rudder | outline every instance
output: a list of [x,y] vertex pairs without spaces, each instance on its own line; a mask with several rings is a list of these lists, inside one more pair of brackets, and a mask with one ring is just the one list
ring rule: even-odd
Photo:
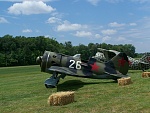
[[126,75],[128,72],[129,67],[129,63],[128,58],[126,54],[121,52],[122,53],[120,53],[112,58],[110,61],[112,61],[114,65],[114,68],[124,75]]

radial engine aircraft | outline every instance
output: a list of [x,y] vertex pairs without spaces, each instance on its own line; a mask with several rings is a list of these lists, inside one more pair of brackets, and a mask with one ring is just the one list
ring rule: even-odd
[[149,64],[149,68],[150,66],[150,52],[146,52],[139,60],[145,62]]
[[[150,53],[146,53],[142,56],[143,57],[138,60],[135,59],[131,57],[127,56],[129,60],[129,69],[136,70],[144,70],[142,71],[149,69],[150,67]],[[95,56],[92,57],[95,58],[100,61],[104,61],[104,62],[109,60],[120,53],[120,52],[113,50],[109,50],[101,48],[98,48],[99,53],[98,51]]]
[[127,77],[128,68],[129,66],[128,59],[125,53],[120,53],[107,62],[105,64],[104,62],[102,63],[98,61],[94,58],[89,58],[89,60],[87,61],[82,61],[79,54],[72,56],[70,56],[58,53],[47,51],[45,51],[43,55],[44,56],[41,56],[37,57],[36,61],[40,64],[41,70],[41,72],[44,72],[52,74],[52,76],[45,81],[45,86],[48,88],[56,87],[61,77],[63,80],[66,75],[71,76],[87,78],[100,79],[110,79],[117,80],[118,78]]

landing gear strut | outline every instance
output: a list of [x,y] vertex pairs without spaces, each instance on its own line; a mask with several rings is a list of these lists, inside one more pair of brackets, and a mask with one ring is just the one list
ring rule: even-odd
[[66,75],[62,74],[61,74],[59,77],[57,72],[53,72],[53,74],[50,78],[46,79],[46,81],[44,83],[46,88],[55,88],[56,87],[58,83],[60,78],[63,78],[63,80]]
[[56,76],[58,76],[58,73],[54,72],[53,73],[53,74],[50,78],[46,79],[45,83],[44,83],[46,88],[55,88],[58,83],[60,78]]

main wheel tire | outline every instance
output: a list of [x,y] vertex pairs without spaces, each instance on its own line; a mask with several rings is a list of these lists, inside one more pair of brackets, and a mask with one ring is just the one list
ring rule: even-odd
[[49,85],[45,84],[45,87],[48,88],[55,88],[57,86]]

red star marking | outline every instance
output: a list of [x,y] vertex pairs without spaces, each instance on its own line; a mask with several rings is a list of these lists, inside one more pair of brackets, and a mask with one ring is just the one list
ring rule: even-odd
[[126,62],[127,61],[123,59],[125,58],[122,58],[118,60],[119,64],[117,65],[121,66],[125,66],[124,65]]
[[131,61],[127,61],[129,62],[129,66],[130,65],[133,63]]
[[92,68],[91,70],[95,71],[93,70],[98,71],[99,67],[96,63],[96,61],[94,64],[89,64],[93,67]]

